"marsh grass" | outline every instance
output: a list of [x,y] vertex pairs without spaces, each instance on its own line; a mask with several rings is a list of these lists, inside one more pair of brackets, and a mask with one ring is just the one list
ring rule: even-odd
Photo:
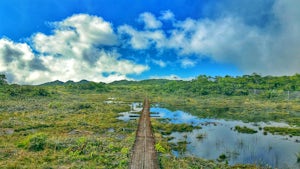
[[22,93],[22,97],[18,96],[9,96],[0,98],[0,129],[1,133],[0,142],[0,168],[57,168],[61,167],[66,168],[128,168],[130,149],[133,144],[135,136],[136,122],[130,122],[126,123],[116,119],[120,110],[129,110],[129,105],[108,105],[104,104],[104,100],[110,96],[103,94],[96,94],[93,92],[88,92],[73,94],[62,88],[57,87],[55,97],[50,90],[50,96],[36,96],[32,95],[25,97],[26,93]]
[[264,130],[265,132],[269,132],[273,134],[285,135],[296,136],[300,136],[300,128],[298,127],[290,128],[292,127],[264,127]]
[[195,126],[188,124],[184,123],[180,124],[176,124],[168,123],[167,121],[163,121],[154,119],[153,121],[152,119],[152,126],[155,131],[157,130],[159,131],[164,135],[169,135],[173,132],[190,132],[194,130],[195,129],[201,129],[201,126]]
[[206,136],[207,138],[207,134],[205,133],[200,133],[195,137],[199,140],[203,140]]
[[[137,121],[124,122],[116,119],[118,113],[130,110],[129,104],[104,104],[105,99],[113,97],[125,103],[140,102],[144,99],[146,93],[150,98],[151,102],[163,103],[165,107],[171,110],[181,109],[199,117],[229,119],[255,122],[262,121],[284,121],[299,128],[300,120],[299,113],[300,107],[299,100],[264,99],[255,95],[241,96],[229,96],[211,94],[204,96],[191,97],[187,94],[176,94],[153,90],[153,85],[147,86],[113,85],[107,86],[103,85],[97,86],[66,87],[62,86],[34,87],[26,86],[22,87],[12,85],[4,88],[0,86],[0,168],[109,168],[128,168],[131,147],[134,143]],[[156,141],[165,151],[159,157],[161,168],[249,168],[261,168],[254,165],[240,165],[232,166],[214,161],[191,157],[176,158],[171,152],[171,145],[163,134],[169,134],[174,131],[189,132],[198,127],[187,125],[168,125],[168,123],[152,119],[152,123]],[[188,144],[182,141],[181,150]]]
[[300,152],[298,153],[296,153],[297,162],[300,163]]
[[251,134],[257,133],[257,131],[253,129],[249,128],[245,126],[241,127],[242,126],[235,126],[235,130],[240,133],[244,133]]

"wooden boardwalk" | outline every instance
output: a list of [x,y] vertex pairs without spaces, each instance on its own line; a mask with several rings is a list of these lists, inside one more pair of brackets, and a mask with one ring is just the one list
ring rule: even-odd
[[150,115],[150,104],[148,99],[145,99],[143,108],[142,113],[139,120],[138,128],[136,134],[136,138],[132,153],[130,165],[130,169],[159,169],[157,154],[154,147],[155,143],[155,142],[151,126]]

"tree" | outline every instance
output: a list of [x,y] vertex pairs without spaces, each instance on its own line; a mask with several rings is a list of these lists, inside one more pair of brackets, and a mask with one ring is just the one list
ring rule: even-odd
[[0,74],[0,85],[4,85],[7,84],[6,77],[4,74]]

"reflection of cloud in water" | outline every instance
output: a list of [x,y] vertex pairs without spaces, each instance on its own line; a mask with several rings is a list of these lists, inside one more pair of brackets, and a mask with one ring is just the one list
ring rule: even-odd
[[143,108],[141,107],[143,107],[142,103],[132,103],[130,106],[130,111],[126,112],[122,112],[118,114],[121,116],[117,117],[117,119],[125,121],[133,120],[138,118],[139,116],[140,115],[135,113],[141,112]]
[[[154,107],[149,110],[158,114],[160,118],[169,119],[169,123],[185,123],[195,125],[201,125],[203,129],[196,129],[191,132],[172,132],[171,136],[175,138],[169,142],[176,142],[185,140],[188,142],[187,151],[180,155],[176,150],[173,154],[177,156],[195,156],[207,159],[216,160],[220,155],[225,153],[228,159],[229,164],[246,163],[254,164],[253,163],[265,165],[268,164],[273,167],[286,168],[293,168],[297,167],[295,153],[300,152],[300,146],[295,140],[300,139],[299,135],[291,138],[286,138],[289,136],[271,135],[272,134],[264,135],[263,130],[259,130],[259,127],[274,126],[288,127],[289,125],[285,123],[275,122],[267,122],[245,123],[241,121],[218,119],[211,119],[199,118],[183,111],[171,111],[165,108],[158,107]],[[249,134],[239,133],[233,129],[236,126],[245,126],[259,131],[255,134]],[[201,134],[205,134],[204,138],[200,140],[196,138]]]
[[[177,156],[195,156],[207,159],[211,159],[213,160],[217,159],[220,155],[225,153],[229,164],[248,163],[268,164],[273,167],[286,168],[293,168],[297,167],[295,154],[300,151],[300,145],[294,140],[300,140],[300,136],[294,136],[290,138],[286,136],[274,135],[269,134],[264,136],[263,130],[259,130],[259,127],[274,126],[288,127],[288,124],[277,122],[269,122],[245,123],[241,121],[218,119],[213,119],[199,118],[188,113],[179,110],[175,111],[171,111],[165,108],[157,107],[150,108],[151,112],[163,119],[169,119],[168,122],[176,124],[185,123],[195,125],[193,126],[201,125],[203,129],[196,129],[191,132],[172,132],[171,136],[175,138],[169,142],[188,141],[187,150],[183,155],[173,150],[173,154]],[[117,119],[128,121],[131,119],[136,119],[139,117],[133,117],[141,108],[139,103],[135,103],[131,105],[131,111],[120,113],[121,116]],[[239,133],[233,129],[236,126],[245,126],[257,130],[258,132],[254,134],[249,134]],[[205,137],[200,140],[196,137],[201,134],[205,134]]]
[[132,103],[131,106],[131,112],[138,112],[142,111],[143,108],[143,104],[141,103]]
[[162,118],[170,119],[170,122],[173,123],[177,124],[180,123],[187,123],[195,125],[198,125],[202,123],[209,122],[214,122],[214,120],[210,119],[201,119],[188,113],[181,111],[175,111],[173,112],[165,108],[155,107],[153,108],[151,108],[150,111],[154,113],[158,113],[158,115]]

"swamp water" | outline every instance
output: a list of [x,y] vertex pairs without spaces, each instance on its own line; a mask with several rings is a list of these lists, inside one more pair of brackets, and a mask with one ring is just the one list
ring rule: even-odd
[[[191,124],[194,126],[201,126],[203,129],[195,129],[191,132],[173,132],[167,137],[174,137],[168,142],[176,144],[179,142],[187,141],[186,151],[182,152],[172,150],[173,154],[178,157],[189,156],[194,156],[206,159],[214,160],[218,160],[221,154],[226,157],[223,160],[228,162],[230,165],[235,164],[256,164],[264,166],[270,166],[274,168],[280,168],[284,169],[289,168],[296,169],[300,168],[300,164],[297,160],[296,154],[300,152],[300,142],[299,144],[300,137],[298,136],[288,137],[290,136],[273,135],[269,133],[267,135],[260,129],[266,126],[287,127],[290,125],[283,123],[272,122],[246,123],[240,121],[216,119],[207,119],[199,118],[188,113],[179,110],[177,111],[171,111],[168,109],[160,107],[157,105],[150,108],[150,112],[154,114],[157,117],[163,119],[169,123],[179,124],[182,123]],[[132,111],[130,112],[121,113],[119,119],[127,121],[131,119],[135,119],[139,117],[134,113],[141,111],[140,104],[134,103],[132,106]],[[258,132],[253,134],[239,133],[234,130],[235,126],[245,126],[255,130]]]

